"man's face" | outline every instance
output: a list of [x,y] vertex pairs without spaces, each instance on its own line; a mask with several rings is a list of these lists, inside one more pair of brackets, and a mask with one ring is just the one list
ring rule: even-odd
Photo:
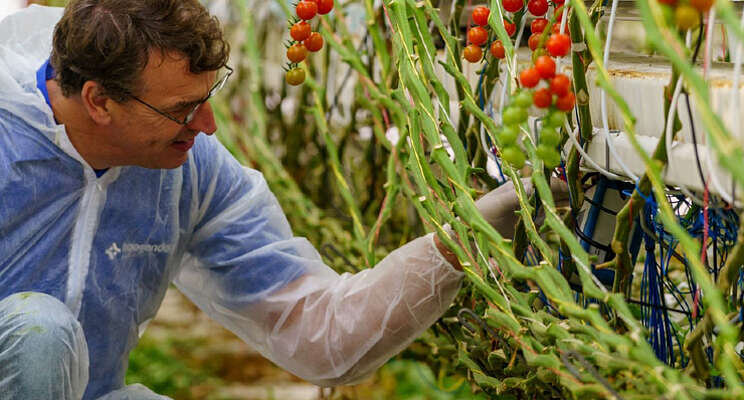
[[[189,149],[193,146],[195,137],[201,132],[210,135],[217,131],[211,107],[208,102],[198,108],[192,121],[185,126],[171,120],[132,98],[112,108],[112,128],[104,140],[113,151],[112,158],[116,165],[134,165],[150,168],[177,168],[187,160]],[[142,90],[137,94],[138,98],[161,111],[181,120],[206,96],[214,84],[217,75],[215,71],[194,74],[189,71],[188,59],[173,53],[163,53],[159,51],[152,51],[147,65],[142,74]]]

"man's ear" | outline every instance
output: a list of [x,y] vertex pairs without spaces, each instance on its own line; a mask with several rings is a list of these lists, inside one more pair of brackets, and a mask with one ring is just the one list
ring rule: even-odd
[[109,108],[111,100],[111,98],[104,94],[103,88],[99,83],[89,80],[84,83],[81,92],[81,98],[83,105],[91,118],[99,125],[107,125],[111,123],[111,116]]

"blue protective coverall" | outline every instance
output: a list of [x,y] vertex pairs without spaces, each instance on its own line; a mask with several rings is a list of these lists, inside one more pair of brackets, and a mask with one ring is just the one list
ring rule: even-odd
[[[54,399],[127,399],[143,387],[124,387],[128,356],[147,324],[156,313],[171,282],[200,308],[278,365],[307,380],[325,386],[352,382],[370,373],[413,340],[445,311],[458,290],[462,275],[441,257],[428,234],[391,253],[374,268],[357,274],[339,275],[325,265],[307,239],[294,237],[281,208],[259,172],[242,167],[214,137],[199,135],[186,163],[177,169],[156,170],[130,166],[114,167],[98,177],[72,146],[63,125],[57,125],[43,92],[44,68],[37,80],[37,71],[50,56],[53,27],[62,9],[32,6],[0,21],[0,299],[18,299],[19,293],[39,292],[71,314],[74,327],[60,335],[68,348],[78,349],[76,370],[60,373],[83,381],[83,388],[52,388]],[[13,364],[13,355],[1,348],[4,336],[37,334],[34,329],[20,329],[8,315],[0,318],[0,393],[13,393],[3,382],[29,366]],[[65,370],[70,363],[51,354],[48,368]],[[39,311],[60,315],[56,305],[41,306]]]

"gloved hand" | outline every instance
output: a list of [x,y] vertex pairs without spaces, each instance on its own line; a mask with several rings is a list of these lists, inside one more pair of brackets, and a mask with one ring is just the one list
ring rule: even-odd
[[[486,220],[505,238],[512,239],[514,235],[515,227],[519,217],[516,213],[520,206],[517,194],[512,182],[510,181],[491,191],[480,198],[475,202],[478,209]],[[550,182],[551,189],[556,206],[565,206],[568,201],[568,187],[565,182],[557,178],[553,177]],[[527,195],[532,195],[533,189],[531,178],[521,178]]]

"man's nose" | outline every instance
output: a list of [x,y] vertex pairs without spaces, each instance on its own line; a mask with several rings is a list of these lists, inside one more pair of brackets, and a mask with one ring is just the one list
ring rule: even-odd
[[187,126],[190,129],[194,130],[198,132],[202,132],[208,135],[212,135],[217,129],[216,123],[214,117],[213,111],[208,101],[200,106],[195,115],[193,119]]

